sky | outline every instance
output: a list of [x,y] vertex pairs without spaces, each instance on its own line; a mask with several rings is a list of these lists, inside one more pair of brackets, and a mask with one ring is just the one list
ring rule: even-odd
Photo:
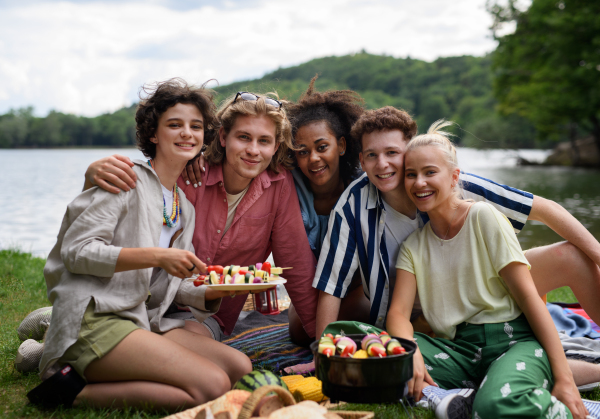
[[491,18],[485,9],[485,0],[223,0],[192,1],[188,0],[104,0],[92,1],[0,0],[0,115],[20,107],[33,106],[36,115],[44,116],[51,110],[90,116],[111,112],[135,102],[141,84],[179,76],[196,85],[215,78],[222,85],[235,81],[254,79],[278,68],[300,64],[314,58],[355,53],[363,49],[370,53],[415,58],[431,61],[441,56],[472,55],[480,56],[496,48],[490,30]]

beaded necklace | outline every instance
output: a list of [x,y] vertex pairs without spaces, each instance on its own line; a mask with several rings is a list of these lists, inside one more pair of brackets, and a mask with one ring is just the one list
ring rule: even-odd
[[[181,214],[181,209],[179,199],[178,188],[176,183],[173,188],[173,202],[172,213],[170,217],[167,217],[166,208],[166,203],[163,195],[163,225],[166,225],[171,228],[175,226],[178,222],[179,215]],[[154,168],[153,160],[151,159],[147,161],[150,167]]]

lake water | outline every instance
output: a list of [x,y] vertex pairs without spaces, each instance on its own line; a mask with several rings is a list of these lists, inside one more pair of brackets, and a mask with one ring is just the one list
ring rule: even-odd
[[[90,163],[102,157],[118,152],[131,158],[144,158],[137,149],[83,149],[64,150],[0,150],[0,213],[4,214],[4,222],[0,223],[0,249],[15,247],[45,257],[53,247],[67,204],[81,191],[84,181],[84,172]],[[541,162],[548,152],[537,150],[505,151],[501,150],[487,151],[459,148],[459,161],[463,170],[557,201],[583,223],[596,237],[600,239],[600,171],[582,169],[535,167],[516,167],[517,156]],[[519,236],[522,246],[526,248],[552,243],[561,239],[545,226],[529,222]]]

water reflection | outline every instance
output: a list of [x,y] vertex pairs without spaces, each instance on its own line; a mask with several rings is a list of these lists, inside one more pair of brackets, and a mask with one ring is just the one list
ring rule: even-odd
[[[464,169],[493,180],[556,201],[564,207],[582,223],[596,238],[600,238],[600,171],[588,169],[578,169],[563,167],[540,167],[536,166],[522,167],[515,167],[516,160],[511,156],[516,152],[504,151],[484,152],[471,149],[460,149],[458,157],[460,165]],[[528,222],[525,228],[519,235],[519,240],[524,249],[549,244],[563,239],[543,224],[535,222]],[[545,153],[537,150],[519,151],[520,155],[528,159],[540,161],[545,157]],[[508,157],[503,164],[497,162],[502,160],[501,153],[505,153]]]
[[[0,210],[5,220],[0,225],[0,249],[15,246],[42,256],[46,255],[54,244],[67,204],[81,191],[84,171],[92,161],[117,152],[133,158],[144,158],[137,149],[102,150],[0,150]],[[542,160],[547,153],[539,150],[513,151],[496,150],[482,151],[471,149],[459,149],[459,162],[463,170],[557,201],[582,222],[596,237],[600,239],[600,171],[580,169],[533,167],[515,167],[518,154],[530,160]],[[561,239],[545,226],[529,222],[519,237],[522,247],[527,248],[552,243]]]
[[0,213],[4,214],[4,221],[0,226],[0,249],[17,246],[24,250],[43,256],[47,255],[55,243],[62,219],[68,203],[73,200],[82,189],[85,170],[90,163],[100,158],[117,152],[132,158],[144,158],[137,149],[113,150],[101,149],[103,150],[0,150]]

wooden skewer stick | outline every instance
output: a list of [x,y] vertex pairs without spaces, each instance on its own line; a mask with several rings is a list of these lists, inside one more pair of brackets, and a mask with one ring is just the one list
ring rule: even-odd
[[285,267],[280,269],[283,269],[281,270],[293,269],[293,267]]

